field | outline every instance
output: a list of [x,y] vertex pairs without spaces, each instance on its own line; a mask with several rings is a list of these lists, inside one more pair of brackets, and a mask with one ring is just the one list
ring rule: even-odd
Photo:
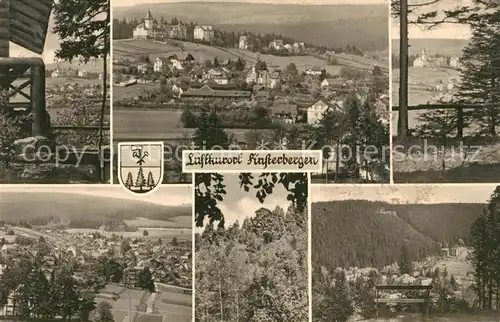
[[[112,313],[116,322],[128,321],[128,311],[132,311],[132,317],[131,321],[138,322],[186,322],[191,321],[191,315],[192,296],[183,294],[173,291],[167,291],[158,286],[160,293],[152,293],[142,290],[132,289],[130,290],[117,284],[110,284],[100,293],[96,302],[107,301],[112,305]],[[117,300],[111,298],[118,296]]]
[[[326,69],[330,74],[338,74],[340,70],[341,66],[327,66],[326,57],[301,56],[283,57],[262,54],[236,49],[223,48],[188,42],[182,42],[178,41],[174,42],[161,43],[152,41],[133,39],[113,40],[113,54],[115,59],[134,58],[147,54],[152,61],[159,57],[167,57],[174,54],[190,53],[197,61],[202,60],[212,60],[216,57],[220,60],[225,60],[227,59],[236,60],[240,58],[250,64],[255,64],[259,55],[261,60],[265,61],[270,68],[278,68],[284,70],[289,63],[295,63],[299,71],[312,67],[321,67]],[[388,66],[372,59],[346,54],[337,54],[333,56],[338,59],[340,65],[356,68],[371,70],[375,65],[379,65],[384,69],[388,70]]]
[[[114,109],[113,114],[113,134],[114,142],[118,142],[130,140],[160,140],[171,141],[184,141],[191,137],[195,130],[183,128],[180,122],[180,117],[183,110],[167,109],[156,110],[133,108],[125,109]],[[245,137],[245,133],[249,133],[253,131],[248,129],[228,129],[227,132],[233,135],[238,140],[243,141]]]
[[[439,93],[425,90],[426,87],[434,87],[440,84],[441,80],[446,86],[451,78],[456,78],[460,75],[457,70],[445,68],[415,68],[409,67],[409,84],[408,105],[415,105],[431,103],[437,103],[436,98]],[[392,105],[396,107],[399,103],[399,69],[394,69],[392,76],[393,83],[392,92]],[[409,128],[415,128],[418,123],[417,119],[421,112],[422,111],[409,111]],[[392,131],[393,135],[397,135],[397,112],[393,112]]]
[[118,219],[122,220],[142,218],[146,217],[150,219],[161,220],[167,223],[162,227],[168,227],[177,228],[182,227],[191,229],[191,222],[184,219],[178,219],[184,216],[191,218],[192,212],[191,207],[187,206],[183,207],[166,206],[145,202],[123,199],[73,194],[53,193],[20,193],[2,192],[1,218],[8,221],[13,220],[24,220],[29,221],[36,225],[37,223],[41,225],[47,224],[52,218],[57,217],[62,221],[82,220],[86,219],[93,222],[102,222],[107,219]]
[[117,101],[122,100],[128,98],[133,98],[137,96],[143,95],[144,91],[150,89],[158,89],[160,85],[156,84],[137,84],[127,87],[113,86],[113,101]]

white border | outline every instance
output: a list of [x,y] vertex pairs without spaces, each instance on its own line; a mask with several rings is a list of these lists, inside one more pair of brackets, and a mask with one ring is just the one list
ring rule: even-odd
[[392,78],[393,74],[392,65],[392,19],[391,12],[392,10],[391,1],[388,1],[388,39],[389,45],[388,43],[389,66],[389,132],[388,130],[389,136],[389,154],[390,152],[389,161],[389,184],[394,184],[393,175],[393,132],[392,134],[393,118],[392,106],[393,100],[393,89]]
[[[308,173],[307,176],[308,183],[307,206],[308,230],[307,229],[308,237],[308,300],[309,308],[308,313],[309,311],[309,322],[312,322],[313,318],[313,311],[312,284],[312,233],[311,235],[312,230],[311,207],[312,206],[311,199],[312,186],[311,185],[311,173]],[[331,186],[331,184],[328,185]]]
[[109,184],[113,185],[114,177],[114,142],[113,138],[114,136],[113,123],[114,125],[113,118],[113,72],[113,17],[114,19],[113,11],[112,0],[108,0],[110,13],[110,33],[109,38],[110,46],[109,44],[110,51],[108,56],[110,60],[109,67],[108,65],[109,73],[109,87],[108,91],[110,95],[110,100],[109,104],[110,108],[110,117],[109,126],[110,130],[109,141],[110,149],[109,147],[110,155],[109,159],[110,165],[110,169]]
[[[154,192],[159,189],[162,185],[164,174],[164,141],[148,141],[150,142],[143,141],[145,142],[121,142],[117,144],[118,153],[117,174],[120,185],[121,186],[130,193],[134,194],[135,196],[140,195],[148,195]],[[150,191],[143,193],[136,193],[127,188],[123,182],[121,176],[119,172],[121,163],[121,146],[126,146],[135,145],[160,145],[162,153],[160,157],[161,161],[160,168],[160,177],[158,180],[159,183],[152,189]]]
[[195,242],[196,232],[195,215],[196,211],[195,204],[195,175],[193,172],[192,177],[191,195],[192,201],[192,219],[191,217],[192,225],[192,322],[195,322],[196,306],[196,270],[195,268],[196,262],[195,258],[196,254],[196,246]]

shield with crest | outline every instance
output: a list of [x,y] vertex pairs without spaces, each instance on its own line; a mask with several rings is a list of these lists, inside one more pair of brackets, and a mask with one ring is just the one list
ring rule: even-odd
[[161,185],[163,179],[164,169],[164,146],[163,142],[123,142],[118,144],[118,175],[120,183],[126,188],[132,192],[142,194],[153,192],[157,188]]

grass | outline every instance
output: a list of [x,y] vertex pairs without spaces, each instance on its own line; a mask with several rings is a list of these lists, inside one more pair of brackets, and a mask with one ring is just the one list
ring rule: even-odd
[[[151,110],[136,108],[128,108],[124,109],[113,109],[113,135],[115,143],[120,141],[155,140],[159,140],[170,141],[169,145],[178,144],[185,144],[196,130],[192,129],[183,128],[180,119],[183,110],[166,109],[156,110]],[[254,131],[250,129],[228,129],[225,131],[240,141],[244,141],[246,134]]]
[[137,84],[127,87],[113,86],[113,99],[114,101],[118,101],[129,98],[134,98],[134,97],[143,95],[145,90],[152,89],[158,89],[160,85],[156,84]]
[[416,171],[410,172],[393,172],[393,178],[395,183],[431,183],[429,182],[438,183],[483,183],[500,182],[500,164],[474,164],[463,168],[453,168],[444,172],[437,170]]

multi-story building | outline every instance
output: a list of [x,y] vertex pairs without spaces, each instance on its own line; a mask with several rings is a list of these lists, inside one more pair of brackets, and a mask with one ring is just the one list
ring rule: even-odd
[[214,36],[214,30],[212,26],[196,26],[194,30],[194,39],[197,40],[202,40],[207,42],[211,42],[213,40]]
[[248,50],[248,37],[246,36],[240,36],[239,41],[239,49],[244,50]]

